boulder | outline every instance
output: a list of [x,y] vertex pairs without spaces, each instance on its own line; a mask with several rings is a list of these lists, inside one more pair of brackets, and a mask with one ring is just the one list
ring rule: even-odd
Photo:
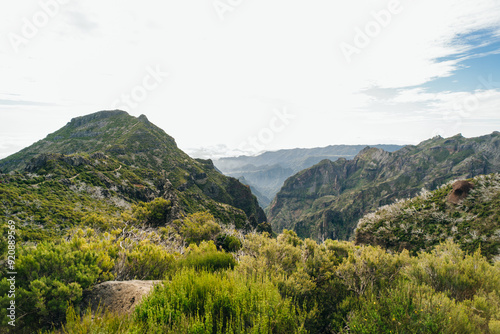
[[448,202],[454,204],[458,204],[469,195],[470,190],[474,188],[474,184],[464,180],[459,180],[461,181],[456,181],[452,186],[453,190],[450,193],[448,197]]
[[160,281],[149,281],[134,280],[130,281],[110,281],[99,284],[93,287],[91,291],[88,292],[84,295],[83,306],[84,311],[89,306],[94,313],[98,308],[101,310],[107,310],[114,313],[131,313],[140,302],[144,296],[148,294],[155,285],[163,283]]

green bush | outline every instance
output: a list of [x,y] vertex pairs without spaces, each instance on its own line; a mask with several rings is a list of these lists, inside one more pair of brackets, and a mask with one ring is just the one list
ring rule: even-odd
[[167,222],[167,218],[171,211],[172,205],[170,201],[163,198],[157,198],[152,201],[146,203],[142,202],[132,207],[133,217],[139,222],[145,224],[149,224],[155,226],[165,225]]
[[217,247],[222,249],[228,252],[236,252],[240,250],[242,246],[241,242],[237,237],[223,233],[220,233],[216,238],[216,243]]
[[359,308],[350,313],[348,323],[349,333],[371,334],[386,333],[400,333],[417,334],[424,333],[428,334],[455,333],[481,333],[482,331],[468,308],[463,305],[452,300],[442,293],[436,293],[432,288],[407,281],[398,281],[395,287],[387,290],[380,294],[380,299],[372,293],[360,300]]
[[193,268],[197,270],[202,270],[213,271],[229,269],[233,269],[236,264],[236,261],[232,255],[228,253],[217,251],[216,247],[212,240],[208,242],[202,242],[198,247],[196,244],[192,244],[186,251],[185,256],[178,261],[178,266],[181,267]]
[[72,306],[67,308],[66,317],[66,322],[60,330],[53,330],[49,332],[45,332],[45,334],[72,334],[76,333],[81,334],[99,333],[112,334],[139,333],[144,332],[134,323],[134,319],[127,314],[122,314],[122,315],[106,312],[101,309],[95,310],[94,312],[89,308],[81,314]]
[[400,271],[409,264],[410,260],[408,251],[404,251],[400,254],[392,255],[378,247],[366,246],[352,252],[336,269],[336,274],[350,290],[355,292],[357,295],[361,295],[366,291],[376,291],[388,286],[398,277]]
[[289,299],[283,299],[275,286],[265,277],[253,277],[240,274],[236,272],[226,272],[210,273],[205,271],[197,272],[193,268],[176,273],[170,282],[156,288],[135,311],[136,318],[148,333],[288,333],[305,333],[303,326],[303,320]]
[[[83,230],[81,232],[68,242],[55,243],[51,242],[39,244],[35,247],[25,246],[18,247],[17,251],[16,272],[16,300],[17,320],[16,327],[21,330],[45,328],[61,323],[64,319],[68,304],[77,304],[81,299],[83,290],[98,282],[112,279],[111,270],[114,264],[113,259],[105,252],[97,250],[83,238]],[[6,306],[11,301],[8,297],[9,283],[6,276],[0,282],[1,325],[6,325]]]
[[409,279],[413,280],[421,284],[425,284],[432,287],[437,291],[442,292],[459,301],[467,299],[472,299],[478,292],[483,291],[487,293],[496,291],[500,292],[500,268],[490,265],[486,258],[481,256],[480,251],[476,251],[473,255],[466,255],[464,251],[456,244],[448,240],[447,242],[438,246],[430,253],[423,253],[419,254],[417,264],[407,268],[406,273]]
[[152,243],[148,240],[143,240],[126,252],[121,252],[115,266],[114,271],[117,280],[129,280],[133,279],[146,280],[159,280],[164,279],[166,274],[175,266],[175,257],[166,251],[162,246]]
[[183,220],[181,228],[181,234],[185,239],[188,244],[193,243],[198,244],[203,241],[215,240],[216,235],[221,231],[220,225],[216,222],[214,217],[210,213],[206,212],[197,212],[199,213],[190,214]]

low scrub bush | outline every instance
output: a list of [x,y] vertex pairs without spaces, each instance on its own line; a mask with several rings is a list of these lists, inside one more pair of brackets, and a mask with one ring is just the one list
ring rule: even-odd
[[213,271],[229,269],[233,269],[236,264],[236,261],[233,256],[229,253],[218,251],[212,240],[208,242],[203,242],[198,246],[194,244],[190,245],[185,254],[178,262],[178,267],[193,268],[197,270],[202,270]]
[[303,320],[289,299],[283,299],[275,285],[265,277],[247,276],[233,271],[212,273],[205,271],[198,272],[193,269],[188,269],[177,272],[173,277],[171,281],[155,288],[154,292],[136,309],[135,314],[139,323],[143,326],[148,333],[285,333],[305,333],[303,326]]

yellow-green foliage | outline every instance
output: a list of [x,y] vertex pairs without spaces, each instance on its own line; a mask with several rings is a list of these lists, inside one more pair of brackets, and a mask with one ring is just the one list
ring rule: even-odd
[[195,244],[191,244],[184,255],[179,261],[178,266],[181,267],[187,267],[199,270],[215,271],[223,269],[233,269],[236,263],[235,259],[231,254],[217,251],[216,247],[212,240],[208,242],[203,242],[198,246]]
[[73,306],[69,306],[67,311],[66,322],[59,331],[52,331],[51,334],[72,334],[101,333],[112,334],[135,333],[141,333],[140,328],[134,324],[134,319],[125,313],[121,315],[102,311],[104,310],[99,309],[93,312],[89,307],[82,315]]
[[[220,251],[212,240],[193,244],[175,254],[170,245],[170,234],[131,228],[100,234],[90,229],[74,231],[64,240],[32,246],[22,246],[19,253],[19,271],[23,278],[18,293],[22,312],[31,311],[20,322],[28,332],[62,322],[68,302],[76,306],[67,312],[65,330],[69,333],[247,333],[436,333],[498,333],[500,321],[500,262],[492,264],[478,252],[468,255],[456,244],[450,241],[439,245],[431,252],[413,256],[408,252],[390,253],[379,247],[356,245],[352,243],[327,240],[320,244],[310,239],[302,240],[293,232],[287,231],[272,239],[267,233],[254,233],[241,237],[242,248],[233,254]],[[92,320],[90,314],[78,315],[77,308],[83,290],[113,276],[123,279],[141,278],[165,280],[163,286],[156,289],[138,308],[131,319],[105,313]],[[6,302],[5,279],[0,285],[3,310]]]
[[162,279],[171,270],[174,265],[175,258],[174,255],[167,252],[164,247],[150,242],[151,241],[147,239],[141,241],[127,252],[121,252],[115,268],[116,278],[118,280],[134,280],[132,279],[147,280]]
[[430,253],[421,253],[417,258],[417,264],[408,268],[405,273],[408,278],[417,282],[431,286],[437,291],[444,292],[451,297],[460,301],[472,298],[479,293],[488,293],[496,291],[500,288],[500,271],[489,263],[477,250],[473,255],[468,255],[455,244],[449,240],[447,242],[438,246]]
[[[81,299],[83,290],[98,282],[112,279],[111,271],[114,263],[109,251],[105,249],[109,246],[108,240],[104,239],[98,242],[89,242],[85,237],[84,232],[80,230],[69,242],[55,242],[41,243],[36,246],[17,247],[16,276],[16,299],[18,327],[38,328],[61,322],[64,318],[68,303],[78,303]],[[5,325],[6,318],[5,313],[6,305],[10,300],[7,295],[9,284],[5,276],[0,282],[0,293],[1,317],[2,325]]]
[[328,240],[324,244],[319,244],[310,239],[302,240],[293,231],[285,231],[275,239],[271,239],[265,234],[251,234],[247,236],[243,244],[243,250],[244,256],[240,257],[239,270],[248,274],[258,272],[271,278],[280,288],[281,293],[292,298],[306,313],[305,328],[312,333],[322,333],[331,331],[342,327],[344,323],[343,318],[347,317],[347,310],[342,309],[342,303],[350,294],[346,287],[335,274],[336,267],[352,250],[353,244]]
[[[133,229],[116,230],[111,233],[98,233],[91,229],[79,229],[69,233],[65,239],[33,245],[27,244],[17,246],[16,271],[16,284],[17,328],[20,332],[34,330],[60,324],[64,319],[68,305],[73,304],[77,307],[82,299],[83,291],[100,282],[115,279],[163,279],[168,271],[174,266],[175,255],[160,243],[161,237],[153,233],[146,233]],[[5,266],[1,270],[3,278],[0,282],[0,307],[1,325],[6,325],[6,306],[11,300],[8,296],[9,284],[6,276]]]
[[354,291],[357,295],[361,295],[367,290],[372,291],[387,286],[396,279],[401,269],[409,264],[410,258],[407,250],[400,254],[392,255],[379,248],[368,246],[357,249],[348,256],[336,269],[336,275],[341,278],[349,290]]
[[185,239],[187,243],[199,243],[202,241],[214,240],[216,236],[221,230],[220,225],[216,222],[214,218],[210,213],[206,212],[200,212],[198,213],[190,214],[184,219],[182,223],[178,222],[178,224],[182,224],[180,230],[182,235]]
[[259,276],[248,276],[234,271],[211,273],[204,271],[199,272],[192,270],[182,270],[174,275],[171,281],[155,288],[154,292],[137,308],[135,314],[139,323],[145,327],[148,333],[305,333],[303,326],[303,317],[297,315],[297,311],[290,299],[284,299],[280,294],[277,288],[269,279]]
[[478,333],[482,332],[475,320],[470,308],[451,299],[427,286],[407,281],[398,281],[394,287],[384,291],[380,296],[371,294],[362,299],[359,309],[353,311],[349,316],[348,333],[412,333],[416,334],[425,333]]
[[153,201],[145,203],[146,202],[142,202],[132,207],[133,217],[139,222],[145,224],[149,224],[154,226],[163,225],[167,224],[167,218],[170,212],[172,205],[170,201],[163,198],[155,198]]
[[224,233],[220,233],[216,238],[216,245],[226,251],[231,252],[236,252],[241,249],[242,245],[242,244],[238,237]]

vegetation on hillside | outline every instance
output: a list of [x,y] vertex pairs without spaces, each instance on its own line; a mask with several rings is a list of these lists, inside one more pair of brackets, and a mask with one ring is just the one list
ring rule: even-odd
[[453,181],[432,192],[424,190],[420,196],[383,207],[376,212],[367,215],[359,221],[356,231],[356,243],[378,245],[386,249],[397,251],[408,249],[414,254],[420,251],[428,251],[441,242],[451,239],[464,250],[471,253],[480,248],[483,255],[490,259],[500,260],[500,174],[493,174],[479,176],[468,180],[474,187],[466,197],[458,203],[451,203],[448,199],[452,190]]
[[[29,333],[40,329],[60,333],[249,333],[447,333],[500,333],[500,261],[493,264],[479,252],[467,253],[450,240],[440,244],[429,252],[412,255],[407,251],[389,253],[380,247],[355,245],[351,242],[327,240],[321,243],[308,239],[302,240],[294,232],[286,231],[274,238],[265,233],[252,233],[244,235],[233,229],[222,228],[217,237],[210,233],[195,233],[201,237],[189,246],[182,241],[192,236],[191,231],[183,236],[184,226],[194,225],[178,223],[180,234],[167,228],[152,229],[122,228],[105,232],[88,228],[75,228],[63,237],[40,243],[24,243],[18,246],[17,272],[18,296],[18,328],[20,333]],[[164,283],[142,301],[130,318],[105,312],[94,317],[81,302],[84,291],[101,282],[114,279],[163,279]],[[0,284],[0,303],[2,326],[6,326],[7,280],[3,272]],[[209,230],[215,219],[201,212],[190,217],[190,221],[199,221],[201,231]],[[238,246],[228,251],[217,241],[222,234],[237,240]]]

